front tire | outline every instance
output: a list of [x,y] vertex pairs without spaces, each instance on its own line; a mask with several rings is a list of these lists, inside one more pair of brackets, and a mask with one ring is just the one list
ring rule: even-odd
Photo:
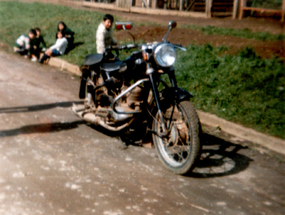
[[154,121],[152,127],[154,133],[152,137],[158,155],[164,166],[168,169],[172,171],[177,174],[183,175],[189,172],[193,169],[195,161],[199,159],[200,149],[200,142],[199,133],[201,129],[199,119],[197,114],[193,105],[190,101],[184,101],[179,104],[175,106],[177,107],[172,106],[163,112],[163,117],[166,124],[169,132],[164,137],[160,136],[162,130],[158,113],[157,113]]

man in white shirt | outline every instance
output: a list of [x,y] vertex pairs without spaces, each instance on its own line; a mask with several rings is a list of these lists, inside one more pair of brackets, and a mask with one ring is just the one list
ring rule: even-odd
[[99,24],[96,34],[96,43],[97,53],[99,54],[103,54],[105,51],[106,47],[113,45],[117,45],[117,43],[112,36],[112,33],[111,28],[114,21],[114,17],[110,14],[106,14],[103,18],[103,22]]

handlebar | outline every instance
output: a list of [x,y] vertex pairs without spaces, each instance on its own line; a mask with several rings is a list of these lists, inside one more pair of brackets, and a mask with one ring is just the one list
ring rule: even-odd
[[[126,44],[128,45],[116,46],[108,46],[106,49],[106,51],[112,51],[112,50],[116,51],[130,49],[136,48],[140,48],[141,46],[142,45],[130,44]],[[182,51],[186,51],[188,49],[184,48],[181,44],[170,44],[172,45],[176,48],[182,50]]]
[[122,50],[136,48],[138,47],[134,44],[126,44],[128,45],[118,46],[110,46],[106,47],[106,51],[118,50]]

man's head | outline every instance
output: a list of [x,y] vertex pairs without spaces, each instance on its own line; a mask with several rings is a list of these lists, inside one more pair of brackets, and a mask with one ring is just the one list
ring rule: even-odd
[[34,29],[30,29],[28,33],[28,35],[30,39],[34,39],[35,38],[37,34],[35,30]]
[[112,26],[114,19],[114,17],[110,14],[105,14],[103,18],[103,25],[107,28],[105,29],[110,29]]

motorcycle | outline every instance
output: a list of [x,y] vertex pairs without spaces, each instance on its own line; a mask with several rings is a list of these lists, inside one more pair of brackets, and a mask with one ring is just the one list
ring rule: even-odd
[[[177,174],[185,174],[193,170],[195,162],[199,159],[201,146],[200,141],[200,136],[202,131],[199,119],[194,107],[190,100],[193,96],[187,91],[177,86],[174,65],[176,58],[176,49],[187,51],[181,45],[173,44],[165,39],[170,32],[178,24],[174,21],[169,22],[167,31],[161,42],[155,42],[144,44],[136,45],[134,36],[127,30],[132,29],[132,22],[116,22],[115,26],[117,30],[124,30],[131,35],[133,39],[133,43],[121,46],[113,46],[106,48],[105,54],[93,54],[87,55],[81,68],[82,73],[79,93],[79,97],[85,101],[83,105],[74,105],[72,109],[75,114],[82,119],[94,125],[103,127],[109,131],[120,133],[123,141],[127,144],[134,142],[138,139],[143,139],[149,136],[164,167]],[[125,60],[120,60],[118,52],[122,50],[133,51]],[[113,54],[114,50],[117,54]]]

